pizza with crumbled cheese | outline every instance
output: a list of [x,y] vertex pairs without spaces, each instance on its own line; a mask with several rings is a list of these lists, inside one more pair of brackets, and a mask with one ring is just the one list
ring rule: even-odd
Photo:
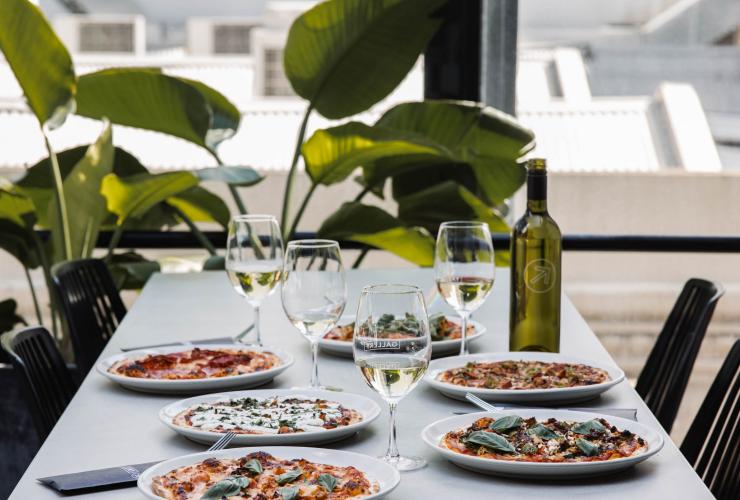
[[[432,341],[455,340],[461,338],[462,329],[459,323],[441,314],[437,314],[429,318],[430,333]],[[391,319],[384,324],[381,317],[380,325],[384,325],[386,332],[381,338],[394,339],[413,338],[417,337],[418,326],[410,323],[411,319],[405,318],[400,320],[396,319]],[[353,338],[355,322],[344,325],[335,327],[323,337],[328,340],[334,340],[350,342]],[[475,326],[470,324],[467,327],[467,335],[471,336],[475,334]],[[417,328],[410,334],[408,328]]]
[[508,360],[492,362],[469,362],[464,366],[443,371],[436,376],[437,380],[447,383],[467,387],[485,389],[508,389],[513,390],[566,388],[604,383],[610,380],[609,374],[605,370],[582,364],[532,361],[524,361]]
[[553,418],[543,421],[538,421],[534,418],[525,419],[515,415],[508,415],[497,419],[486,417],[478,419],[469,427],[447,433],[440,442],[440,446],[457,453],[484,458],[509,461],[534,462],[588,462],[605,461],[628,457],[644,452],[647,448],[647,441],[628,430],[621,430],[602,418],[581,422],[563,421]]
[[178,468],[163,475],[153,477],[151,486],[152,492],[162,498],[170,500],[220,500],[224,497],[230,499],[273,500],[336,500],[357,499],[369,496],[379,491],[379,485],[368,478],[363,472],[352,466],[337,466],[313,462],[303,459],[279,459],[265,452],[255,452],[236,459],[210,458],[195,464]]
[[270,352],[224,348],[214,349],[195,348],[164,354],[151,354],[135,358],[126,358],[114,363],[107,371],[117,375],[135,378],[170,380],[176,380],[218,378],[248,374],[266,370],[279,366],[282,362],[278,356]]
[[295,397],[274,396],[267,398],[244,397],[218,401],[211,403],[199,403],[177,414],[172,421],[174,425],[199,430],[214,432],[232,432],[238,434],[281,434],[324,431],[357,423],[362,421],[362,416],[358,411],[344,407],[339,403],[322,399],[310,399]]

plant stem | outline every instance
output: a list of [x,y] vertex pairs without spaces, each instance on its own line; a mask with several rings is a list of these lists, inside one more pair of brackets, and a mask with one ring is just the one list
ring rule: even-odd
[[371,191],[370,187],[365,187],[355,198],[353,201],[355,202],[359,202],[365,195]]
[[367,248],[362,249],[359,254],[358,256],[352,265],[352,269],[358,269],[360,265],[370,250],[370,247],[365,247]]
[[312,103],[308,103],[299,131],[291,165],[286,181],[284,193],[281,217],[280,223],[283,231],[283,238],[287,240],[291,233],[284,230],[289,225],[288,214],[295,176],[303,142],[305,135],[308,120],[313,107]]
[[63,239],[60,246],[63,250],[65,260],[73,260],[69,223],[63,187],[63,181],[57,157],[50,144],[46,134],[42,129],[42,133],[52,169],[55,193],[55,199],[57,211],[57,221],[61,230],[59,236]]
[[302,202],[299,208],[291,225],[290,229],[285,237],[285,239],[289,241],[294,235],[297,229],[297,227],[307,206],[309,201],[315,190],[318,184],[312,184],[309,190],[304,197]]
[[181,209],[171,204],[170,208],[189,228],[196,238],[212,257],[218,254],[214,246],[196,225]]
[[[236,187],[230,184],[226,183],[229,190],[240,214],[247,214],[248,211]],[[209,149],[211,156],[215,159],[219,166],[224,166],[224,163],[215,151]]]
[[33,226],[28,228],[29,230],[36,249],[43,272],[49,298],[49,303],[51,311],[52,322],[51,324],[53,337],[58,340],[61,340],[58,334],[56,315],[56,297],[53,291],[53,280],[51,274],[51,268],[44,249],[43,244],[37,233],[33,230]]
[[116,228],[113,233],[109,242],[106,255],[105,260],[109,260],[112,258],[114,250],[116,249],[121,238],[125,223],[125,218]]
[[28,282],[32,297],[37,319],[39,325],[43,326],[43,322],[42,315],[37,296],[30,273],[28,268],[24,264],[23,268]]

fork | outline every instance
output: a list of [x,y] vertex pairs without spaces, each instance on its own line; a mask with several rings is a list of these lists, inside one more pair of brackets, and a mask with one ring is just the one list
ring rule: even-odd
[[236,434],[232,432],[227,432],[208,449],[208,452],[221,450],[227,447],[234,438]]
[[475,395],[469,392],[464,395],[466,399],[484,410],[492,412],[500,412],[505,411],[505,408],[495,406],[487,402]]

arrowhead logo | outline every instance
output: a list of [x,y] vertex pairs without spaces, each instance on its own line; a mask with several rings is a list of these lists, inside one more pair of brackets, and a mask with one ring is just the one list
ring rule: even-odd
[[524,278],[527,288],[536,293],[543,293],[548,291],[554,286],[556,279],[556,272],[555,267],[550,261],[543,259],[538,259],[529,263],[526,267],[524,273]]

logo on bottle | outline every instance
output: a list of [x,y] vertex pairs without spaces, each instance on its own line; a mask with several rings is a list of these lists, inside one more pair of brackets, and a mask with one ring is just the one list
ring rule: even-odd
[[556,270],[554,265],[549,261],[545,259],[538,259],[528,263],[524,271],[526,287],[531,291],[537,293],[543,293],[552,289],[556,280]]

